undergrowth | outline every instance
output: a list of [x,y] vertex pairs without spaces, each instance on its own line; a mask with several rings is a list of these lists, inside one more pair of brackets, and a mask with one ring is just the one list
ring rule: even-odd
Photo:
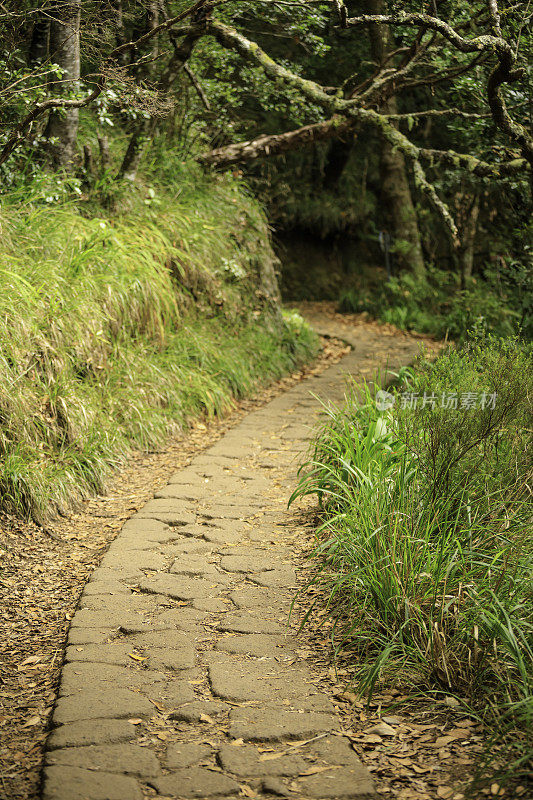
[[274,301],[262,288],[262,274],[272,269],[272,256],[266,223],[260,209],[231,178],[207,179],[200,171],[183,167],[178,181],[134,187],[113,198],[111,212],[90,197],[79,197],[79,189],[47,175],[2,198],[0,260],[0,510],[12,514],[32,517],[38,521],[69,508],[76,500],[103,489],[108,474],[135,448],[152,448],[195,416],[223,414],[235,399],[254,392],[261,384],[278,377],[312,355],[316,348],[315,338],[301,320],[283,319]]
[[314,553],[318,566],[313,582],[322,586],[330,614],[334,616],[333,643],[352,663],[359,691],[371,695],[376,686],[393,685],[457,696],[494,731],[476,777],[476,787],[498,774],[500,784],[511,776],[526,781],[533,753],[533,654],[531,450],[533,384],[531,348],[515,340],[482,339],[458,351],[451,350],[414,373],[404,372],[392,397],[383,395],[377,404],[367,386],[361,395],[355,384],[349,386],[344,408],[326,408],[326,422],[317,435],[309,460],[301,467],[300,482],[291,500],[316,493],[322,518]]
[[349,288],[342,291],[339,300],[339,309],[343,312],[367,312],[376,318],[400,328],[430,334],[442,339],[447,337],[455,341],[463,341],[473,327],[504,337],[513,335],[519,330],[524,339],[533,339],[533,273],[523,265],[517,263],[509,265],[505,274],[487,271],[484,278],[471,279],[463,290],[459,289],[454,273],[437,270],[430,271],[425,281],[407,273],[363,290]]

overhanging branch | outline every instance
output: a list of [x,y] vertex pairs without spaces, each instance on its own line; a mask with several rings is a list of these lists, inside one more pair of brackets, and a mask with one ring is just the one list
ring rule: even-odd
[[351,119],[336,116],[329,120],[305,126],[283,134],[261,136],[253,140],[233,144],[213,150],[200,156],[198,160],[205,164],[219,168],[241,163],[263,157],[275,156],[302,147],[311,145],[317,142],[340,137],[353,131],[356,126],[355,122]]

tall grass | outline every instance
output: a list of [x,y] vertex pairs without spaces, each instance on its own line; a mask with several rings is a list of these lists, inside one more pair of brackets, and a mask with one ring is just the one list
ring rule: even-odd
[[[409,379],[390,410],[380,410],[367,387],[362,394],[351,385],[343,409],[326,409],[327,421],[317,436],[310,460],[303,465],[300,482],[292,498],[317,493],[323,520],[317,534],[318,569],[314,580],[326,589],[329,611],[336,617],[333,638],[335,646],[351,656],[359,690],[371,693],[377,685],[396,684],[458,695],[499,732],[498,745],[502,745],[502,731],[507,731],[514,752],[505,766],[517,775],[526,774],[532,754],[533,708],[533,605],[531,597],[532,540],[531,467],[531,413],[533,393],[531,350],[513,340],[507,343],[489,340],[458,352],[450,351]],[[486,394],[485,408],[441,408],[440,397],[449,392]],[[414,394],[422,398],[418,408],[411,408]],[[478,779],[490,772],[486,763]],[[488,397],[497,393],[494,409]],[[422,399],[435,396],[435,405]]]
[[0,509],[40,520],[66,509],[78,499],[103,488],[108,473],[134,448],[150,448],[198,414],[222,414],[236,398],[254,391],[263,382],[280,375],[313,352],[316,342],[307,328],[280,321],[259,291],[261,262],[272,258],[266,223],[260,210],[230,178],[213,182],[183,168],[179,186],[132,187],[110,213],[90,200],[73,202],[65,185],[48,177],[2,198],[0,217]]

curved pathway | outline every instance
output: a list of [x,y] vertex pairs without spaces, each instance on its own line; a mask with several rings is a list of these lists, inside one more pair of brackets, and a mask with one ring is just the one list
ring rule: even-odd
[[340,403],[344,389],[343,373],[369,377],[377,365],[397,367],[412,360],[419,347],[413,340],[376,327],[364,326],[341,332],[354,349],[337,365],[315,378],[306,380],[247,417],[172,479],[121,531],[87,585],[71,624],[59,693],[47,746],[42,800],[141,800],[145,798],[336,798],[375,798],[373,782],[344,737],[331,699],[319,684],[323,677],[298,651],[287,618],[297,579],[292,559],[297,557],[298,531],[287,522],[286,501],[295,484],[296,468],[321,405],[312,395]]

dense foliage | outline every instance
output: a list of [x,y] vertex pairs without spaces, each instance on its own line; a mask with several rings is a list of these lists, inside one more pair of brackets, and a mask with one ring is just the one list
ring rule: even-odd
[[[370,270],[377,285],[387,282],[379,242],[390,241],[390,266],[397,279],[410,271],[423,283],[428,269],[448,273],[447,295],[473,290],[473,298],[497,273],[506,287],[495,302],[512,310],[523,293],[522,273],[531,268],[528,225],[532,145],[527,64],[531,61],[530,7],[522,2],[500,10],[496,2],[400,3],[372,0],[328,2],[236,2],[216,0],[149,2],[134,0],[26,0],[13,10],[3,9],[0,165],[3,186],[14,186],[38,172],[46,161],[74,173],[86,186],[97,187],[136,176],[140,161],[149,162],[165,145],[184,159],[197,158],[217,168],[238,167],[267,204],[271,220],[281,229],[320,240],[343,250],[335,286],[351,291],[350,307],[368,306],[361,280]],[[316,296],[312,271],[307,281],[286,281],[293,296]]]
[[180,170],[180,203],[161,183],[131,191],[112,215],[96,206],[88,219],[70,202],[57,203],[56,194],[66,187],[50,177],[32,183],[32,193],[6,195],[0,217],[3,236],[0,251],[0,415],[0,493],[2,510],[42,520],[91,492],[101,492],[111,468],[119,465],[133,448],[152,448],[200,414],[220,414],[232,407],[234,399],[254,392],[265,380],[276,378],[312,354],[316,342],[308,329],[289,318],[283,322],[260,291],[260,271],[272,256],[265,221],[260,211],[232,180],[224,179],[214,185],[197,171]]
[[[533,606],[531,600],[531,430],[532,408],[531,349],[512,341],[484,339],[459,351],[450,351],[413,374],[405,370],[393,395],[361,396],[355,385],[349,387],[345,408],[329,409],[293,498],[316,493],[320,501],[322,522],[318,530],[315,554],[318,566],[314,581],[326,589],[327,606],[336,621],[333,631],[334,644],[351,662],[360,689],[371,692],[379,684],[457,695],[498,734],[485,755],[496,764],[481,771],[485,778],[499,768],[525,778],[530,767],[533,696]],[[510,746],[508,761],[494,744]]]

